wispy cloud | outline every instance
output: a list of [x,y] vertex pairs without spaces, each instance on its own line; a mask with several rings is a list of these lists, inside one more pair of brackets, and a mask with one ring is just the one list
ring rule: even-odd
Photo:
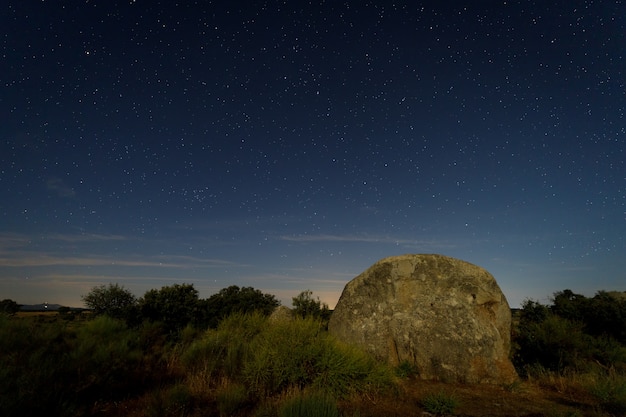
[[[5,267],[16,268],[27,267],[108,267],[167,268],[189,269],[218,268],[246,268],[247,264],[217,257],[207,257],[180,255],[174,252],[170,254],[161,247],[158,252],[151,253],[141,243],[139,238],[119,235],[93,234],[52,234],[35,236],[22,234],[0,233],[0,268]],[[133,250],[137,247],[141,247],[146,253],[138,253]],[[124,248],[123,242],[130,242],[133,246]]]
[[382,244],[391,244],[411,248],[450,248],[458,246],[456,242],[441,240],[423,240],[400,238],[384,235],[342,235],[320,234],[318,235],[298,235],[294,236],[284,235],[280,237],[281,240],[295,242],[308,243],[331,242],[371,243]]
[[44,253],[32,252],[22,251],[24,252],[14,252],[9,256],[4,256],[0,257],[0,266],[5,267],[35,267],[54,266],[77,267],[101,267],[106,266],[117,267],[121,266],[128,267],[188,268],[227,267],[243,267],[244,265],[220,259],[210,259],[194,257],[174,256],[167,256],[163,255],[153,256],[133,256],[125,255],[125,257],[102,256],[87,254],[80,256],[67,257]]
[[21,248],[30,244],[31,238],[25,235],[20,234],[6,233],[0,233],[0,251],[10,250],[17,248]]
[[114,241],[123,241],[131,239],[127,236],[117,235],[89,234],[52,234],[50,235],[46,235],[44,238],[48,240],[53,240],[69,242],[91,242]]
[[11,233],[0,233],[0,250],[6,250],[14,248],[23,248],[37,243],[54,241],[76,243],[100,242],[107,241],[120,241],[129,240],[129,237],[118,235],[90,234],[80,233],[82,234],[57,234],[31,235]]

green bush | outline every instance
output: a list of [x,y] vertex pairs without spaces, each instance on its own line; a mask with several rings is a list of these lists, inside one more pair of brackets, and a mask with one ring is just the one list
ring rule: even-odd
[[130,320],[133,311],[137,301],[135,296],[128,290],[118,284],[110,284],[107,286],[103,285],[92,288],[89,293],[81,297],[86,306],[92,310],[94,314],[98,315],[105,314],[111,317],[121,319]]
[[204,301],[202,300],[200,309],[203,316],[202,322],[211,328],[217,328],[222,319],[230,316],[235,313],[248,314],[255,312],[268,317],[281,303],[273,295],[265,294],[258,290],[251,287],[239,287],[234,285],[221,290]]
[[294,387],[300,389],[313,387],[339,397],[352,393],[380,389],[391,385],[393,377],[389,369],[376,363],[371,357],[358,349],[342,345],[334,340],[323,330],[321,322],[308,318],[285,322],[275,323],[252,340],[250,350],[252,357],[244,364],[243,376],[250,389],[260,395],[272,395]]
[[16,302],[10,299],[3,299],[0,303],[0,313],[3,313],[8,315],[12,315],[16,313],[20,310],[20,305]]
[[245,364],[243,371],[245,380],[252,390],[262,395],[271,395],[282,391],[290,387],[303,388],[311,383],[314,370],[314,361],[321,356],[323,348],[319,342],[321,330],[319,324],[312,320],[300,320],[286,322],[278,322],[256,337],[251,343],[252,356],[250,361]]
[[67,328],[59,322],[40,324],[30,320],[12,319],[4,315],[0,315],[0,414],[4,417],[31,415],[45,415],[49,416],[68,415],[73,412],[76,399],[72,389],[75,378],[69,356],[72,347],[68,344],[69,334]]
[[614,415],[626,415],[626,376],[613,373],[609,373],[606,377],[597,379],[592,386],[589,387],[589,392],[599,401],[601,409]]
[[293,314],[302,318],[311,317],[320,320],[327,326],[331,313],[327,304],[320,301],[319,297],[313,299],[313,292],[310,290],[306,290],[292,298]]
[[223,320],[215,330],[211,329],[207,330],[199,340],[191,343],[181,356],[181,362],[189,370],[203,373],[206,379],[219,376],[235,379],[241,376],[241,370],[249,356],[250,342],[267,325],[267,318],[259,312],[250,314],[236,313]]
[[569,370],[585,371],[599,364],[606,368],[626,369],[626,347],[624,343],[626,331],[626,296],[622,293],[611,293],[600,291],[591,299],[568,290],[554,294],[553,305],[545,306],[530,300],[525,301],[519,316],[519,322],[513,330],[513,343],[515,350],[513,357],[514,363],[520,372],[529,367],[537,364],[551,371],[562,372]]
[[302,389],[311,387],[338,397],[351,393],[383,389],[393,384],[393,374],[390,369],[375,362],[370,356],[358,349],[340,344],[330,337],[319,321],[311,319],[296,319],[292,321],[271,323],[261,313],[251,314],[234,314],[223,320],[217,329],[207,331],[202,338],[190,344],[180,356],[180,362],[187,371],[189,381],[193,381],[196,390],[200,391],[211,385],[215,387],[222,381],[243,384],[252,394],[261,399],[284,393],[293,388]]
[[162,323],[171,337],[177,338],[179,333],[187,326],[194,323],[199,313],[200,303],[198,296],[198,291],[194,288],[192,284],[175,284],[171,286],[165,286],[158,290],[154,289],[147,291],[144,295],[138,302],[138,309],[142,318],[150,321]]
[[121,320],[117,320],[105,315],[87,322],[76,330],[76,339],[71,353],[72,365],[75,370],[77,378],[77,393],[84,398],[99,399],[105,391],[108,396],[122,395],[137,388],[136,383],[142,378],[139,367],[142,357],[142,352],[138,347],[136,334]]
[[340,415],[335,399],[325,394],[319,393],[300,393],[288,399],[278,408],[278,417],[339,417]]
[[216,398],[219,414],[222,417],[226,417],[233,416],[247,405],[248,397],[247,389],[242,384],[229,384],[219,389],[217,393]]
[[224,372],[227,377],[234,378],[240,378],[242,369],[249,360],[252,347],[250,341],[259,335],[266,328],[267,322],[267,318],[262,312],[256,311],[251,313],[246,314],[238,312],[231,315],[222,320],[218,327],[218,332],[222,334],[227,344],[223,365]]
[[458,399],[453,395],[448,394],[442,391],[441,392],[428,394],[427,396],[422,399],[422,405],[427,412],[437,415],[449,415],[454,414],[456,409],[459,405]]
[[190,414],[193,408],[193,398],[187,387],[183,384],[179,383],[165,389],[159,389],[151,393],[145,412],[148,417],[186,416]]
[[199,374],[204,383],[209,383],[212,377],[218,374],[222,369],[223,358],[228,347],[224,336],[215,330],[210,330],[199,340],[193,343],[181,354],[180,359],[189,376],[197,377]]
[[403,360],[395,369],[395,375],[401,378],[407,378],[418,374],[418,370],[416,366],[407,360]]
[[147,379],[139,368],[143,354],[138,347],[136,334],[125,326],[124,322],[104,315],[76,325],[61,320],[43,323],[27,319],[0,320],[0,414],[4,417],[31,415],[61,416],[80,415],[97,400],[119,398],[139,388]]
[[319,360],[316,364],[316,373],[312,386],[318,389],[329,393],[334,396],[343,397],[349,394],[372,391],[382,391],[394,385],[394,377],[392,369],[377,362],[368,354],[356,347],[338,342],[327,336],[323,342],[325,347]]

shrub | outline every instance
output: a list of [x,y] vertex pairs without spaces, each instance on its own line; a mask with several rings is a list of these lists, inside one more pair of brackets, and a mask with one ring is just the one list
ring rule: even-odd
[[260,395],[272,395],[294,387],[300,389],[313,387],[338,397],[344,396],[350,393],[381,389],[391,385],[393,378],[388,368],[378,364],[367,354],[357,349],[338,343],[323,330],[321,322],[311,319],[298,319],[288,322],[278,322],[257,335],[251,343],[251,357],[244,365],[243,372],[244,380],[253,391]]
[[217,330],[210,329],[198,340],[190,344],[180,358],[182,363],[186,368],[194,373],[196,378],[201,374],[205,383],[209,383],[211,378],[220,376],[235,379],[241,376],[241,370],[249,356],[250,342],[263,328],[267,322],[266,317],[259,313],[248,314],[236,313],[223,320]]
[[278,417],[339,417],[340,414],[335,399],[325,394],[319,393],[300,393],[288,399],[278,408]]
[[408,361],[409,360],[403,360],[395,369],[395,375],[401,378],[407,378],[411,376],[416,375],[418,374],[418,370],[415,365]]
[[459,403],[456,397],[441,391],[437,393],[432,393],[423,398],[422,405],[427,412],[437,415],[447,415],[454,414],[457,407],[458,407]]
[[326,326],[330,318],[331,313],[327,304],[320,301],[319,297],[313,299],[313,294],[311,290],[306,290],[301,292],[298,296],[292,298],[293,312],[296,315],[302,318],[310,317],[321,320]]
[[626,415],[626,376],[616,374],[612,371],[607,377],[597,379],[589,388],[589,392],[599,401],[601,409],[614,415]]
[[10,299],[3,299],[0,303],[0,313],[4,313],[8,315],[13,315],[19,311],[20,309],[20,305],[16,302]]
[[203,320],[208,327],[217,328],[221,320],[232,315],[234,313],[247,314],[255,312],[268,317],[280,303],[273,295],[263,293],[259,290],[249,287],[240,288],[234,285],[221,290],[207,299],[202,301],[201,306],[201,311],[204,316]]
[[140,314],[143,319],[155,322],[162,322],[165,327],[171,336],[177,337],[179,332],[183,330],[186,326],[194,322],[198,313],[200,304],[197,291],[192,284],[176,284],[171,286],[165,286],[158,290],[153,289],[146,292],[138,303]]
[[202,338],[190,344],[180,356],[181,365],[187,370],[188,380],[193,386],[192,390],[199,393],[221,381],[244,384],[251,392],[260,397],[273,396],[294,388],[301,389],[312,387],[339,397],[352,393],[382,389],[393,385],[393,376],[390,369],[377,363],[369,355],[358,349],[338,343],[328,335],[319,321],[311,319],[297,319],[292,321],[271,323],[260,313],[250,314],[234,314],[223,320],[217,329],[207,331]]
[[356,347],[340,343],[326,335],[326,340],[321,340],[325,348],[316,365],[316,374],[311,386],[337,397],[343,397],[348,394],[372,391],[380,391],[393,386],[393,371],[386,366],[379,364],[368,354]]
[[4,417],[31,415],[43,415],[52,416],[69,414],[73,411],[76,398],[73,392],[74,375],[69,355],[71,348],[68,343],[69,333],[66,327],[60,322],[46,323],[42,325],[30,320],[13,320],[6,316],[0,314],[0,414]]
[[621,343],[626,345],[626,293],[612,293],[604,291],[599,291],[593,298],[589,300],[589,308],[585,317],[586,330],[591,334],[597,336],[604,335],[615,339]]
[[519,323],[513,331],[513,344],[516,348],[513,358],[518,370],[522,371],[529,366],[537,364],[547,369],[561,373],[572,369],[585,372],[598,364],[606,368],[626,369],[626,363],[626,319],[626,293],[612,293],[601,291],[590,299],[569,290],[555,293],[552,306],[547,307],[533,301],[525,301],[519,316]]
[[87,322],[76,330],[76,338],[71,354],[72,364],[75,368],[78,384],[76,388],[78,394],[86,399],[92,396],[100,397],[103,391],[114,397],[118,394],[124,394],[133,389],[138,388],[136,383],[142,376],[138,373],[142,357],[142,353],[138,346],[136,334],[132,330],[128,329],[125,323],[107,316],[101,316]]
[[247,405],[248,395],[246,388],[240,384],[228,384],[217,391],[216,397],[219,415],[223,417],[233,416]]
[[145,412],[148,417],[186,416],[190,414],[193,407],[193,399],[189,391],[185,385],[181,384],[177,384],[165,389],[159,389],[151,393]]
[[191,344],[183,353],[180,358],[181,362],[188,372],[188,375],[197,378],[200,374],[204,383],[208,383],[215,374],[220,371],[224,353],[227,348],[223,336],[216,331],[212,330],[207,332],[201,339]]
[[253,391],[263,395],[272,395],[292,386],[302,388],[311,383],[314,369],[314,361],[321,356],[322,346],[317,342],[321,331],[319,323],[312,320],[301,320],[286,322],[277,322],[251,341],[252,358],[245,365],[243,370],[244,378]]
[[536,306],[530,306],[534,310],[529,317],[522,313],[515,341],[519,349],[514,356],[514,364],[521,370],[529,365],[538,364],[550,370],[561,371],[567,368],[574,368],[580,366],[584,357],[584,349],[589,343],[589,337],[583,333],[581,324],[562,318],[551,313],[547,313],[539,319]]
[[93,310],[94,314],[98,315],[105,314],[117,319],[130,319],[130,316],[136,303],[136,297],[129,291],[122,286],[115,284],[110,284],[107,286],[103,285],[92,288],[89,293],[81,297],[86,306]]

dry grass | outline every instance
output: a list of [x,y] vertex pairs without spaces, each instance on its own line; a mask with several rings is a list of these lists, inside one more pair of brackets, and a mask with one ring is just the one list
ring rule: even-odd
[[15,317],[20,318],[45,317],[54,317],[59,315],[60,314],[56,311],[20,311],[15,314]]
[[[412,369],[404,369],[403,377],[398,379],[397,388],[385,391],[368,391],[353,394],[338,401],[339,409],[343,417],[414,416],[424,417],[424,399],[430,395],[444,393],[457,400],[456,415],[466,417],[607,417],[618,414],[609,412],[607,406],[621,407],[623,403],[614,401],[625,398],[623,391],[626,387],[623,369],[607,376],[606,370],[584,373],[569,372],[559,373],[534,368],[528,378],[509,386],[453,384],[431,381],[425,381],[415,378]],[[191,345],[186,344],[178,350],[173,350],[166,356],[168,365],[164,370],[169,376],[156,386],[146,386],[146,390],[134,397],[109,402],[97,401],[89,411],[88,415],[127,417],[170,415],[172,410],[189,417],[228,415],[250,416],[273,415],[291,393],[288,389],[269,398],[253,398],[251,393],[242,394],[242,380],[237,380],[237,372],[215,372],[219,364],[230,363],[222,345],[218,344],[216,350],[207,345],[208,359],[221,357],[221,362],[200,361],[201,366],[191,367],[180,361],[181,352],[191,349]],[[57,312],[22,312],[17,316],[21,319],[34,318],[33,323],[51,320],[61,320]],[[238,339],[234,335],[234,329],[228,328],[222,336],[228,335],[232,343],[241,344],[250,337]],[[231,368],[240,369],[241,361],[234,361]],[[206,335],[217,335],[220,331],[209,331]],[[292,356],[298,351],[292,348],[287,351]],[[273,335],[271,340],[282,340]],[[607,399],[601,403],[603,394]],[[278,344],[285,345],[284,339]],[[261,412],[264,406],[267,412]]]

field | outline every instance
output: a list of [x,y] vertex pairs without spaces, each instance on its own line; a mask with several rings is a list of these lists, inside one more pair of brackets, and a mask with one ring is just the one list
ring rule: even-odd
[[[316,321],[303,319],[281,324],[271,323],[264,317],[257,315],[235,315],[224,320],[216,330],[200,331],[189,327],[171,341],[158,324],[145,324],[139,328],[128,328],[123,322],[103,317],[94,319],[83,313],[75,317],[49,312],[23,312],[0,322],[0,353],[4,354],[0,379],[0,414],[7,417],[29,415],[46,411],[46,415],[140,417],[173,416],[246,416],[333,415],[350,417],[454,415],[458,416],[577,417],[587,416],[604,417],[622,415],[606,407],[607,401],[590,387],[604,386],[601,380],[613,377],[617,383],[604,390],[614,390],[626,389],[625,379],[617,374],[606,373],[601,369],[585,373],[568,373],[540,370],[509,386],[453,384],[421,380],[409,369],[386,369],[375,364],[359,352],[335,344]],[[331,393],[333,411],[310,414],[285,410],[285,405],[295,397],[313,398],[313,409],[321,406],[315,396],[317,392]],[[5,354],[20,346],[10,362]]]

